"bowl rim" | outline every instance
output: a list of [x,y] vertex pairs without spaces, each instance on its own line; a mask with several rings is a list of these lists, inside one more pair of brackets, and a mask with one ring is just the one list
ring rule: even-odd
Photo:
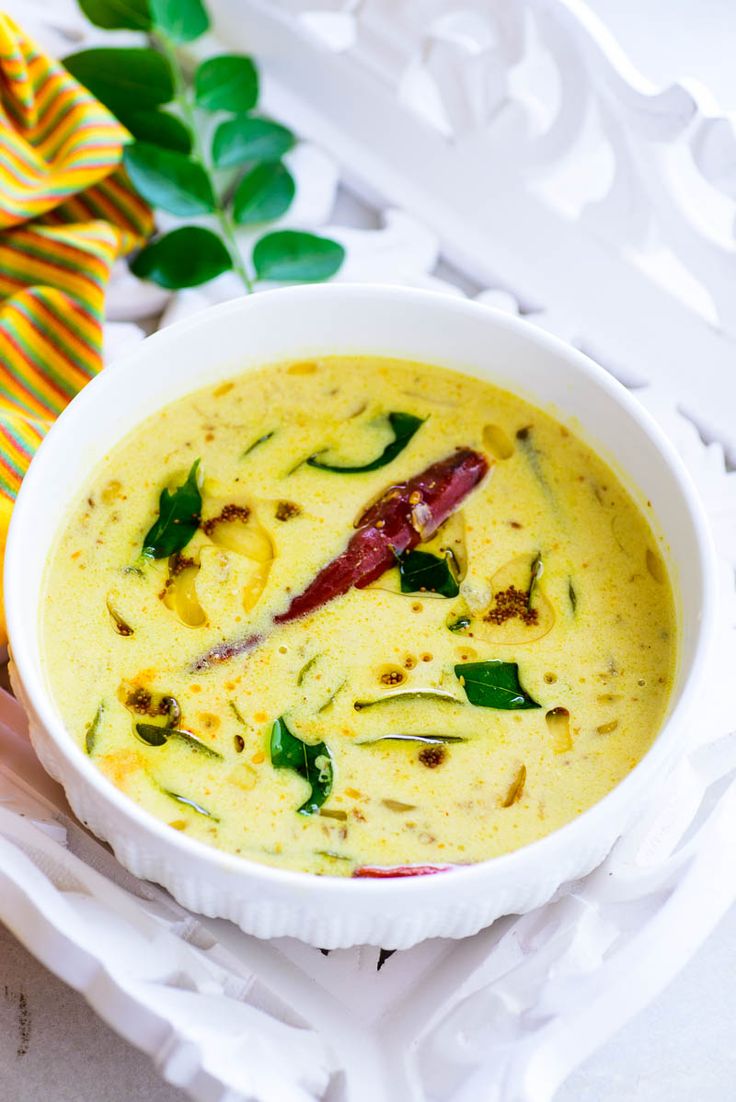
[[[717,572],[715,550],[704,508],[690,475],[672,443],[642,404],[609,372],[568,343],[520,317],[483,304],[437,291],[368,283],[288,286],[214,305],[145,338],[145,346],[175,344],[194,329],[215,326],[224,317],[258,308],[260,298],[278,296],[285,309],[295,300],[365,301],[367,297],[389,300],[400,308],[402,301],[471,317],[483,315],[488,324],[509,331],[553,356],[565,358],[573,369],[587,377],[647,435],[666,463],[685,508],[698,551],[701,580],[700,609],[692,660],[680,673],[682,685],[677,700],[643,758],[612,790],[576,817],[545,836],[509,852],[470,864],[445,867],[439,883],[450,886],[508,876],[550,858],[583,830],[594,831],[599,819],[621,813],[629,800],[669,760],[672,739],[663,736],[682,725],[700,687],[715,633]],[[38,448],[21,486],[11,518],[5,556],[4,587],[11,656],[25,693],[44,729],[76,775],[142,835],[155,838],[157,846],[236,877],[255,877],[277,887],[341,898],[374,898],[410,895],[413,900],[438,890],[438,876],[383,877],[379,879],[326,876],[274,866],[221,850],[170,828],[112,784],[74,742],[53,705],[51,693],[34,669],[34,654],[40,650],[39,605],[43,590],[39,590],[33,607],[35,621],[25,613],[20,592],[11,581],[23,568],[23,541],[32,519],[34,499],[54,450],[105,394],[111,380],[137,360],[140,345],[120,357],[88,383],[61,413]],[[632,489],[638,484],[629,476]]]

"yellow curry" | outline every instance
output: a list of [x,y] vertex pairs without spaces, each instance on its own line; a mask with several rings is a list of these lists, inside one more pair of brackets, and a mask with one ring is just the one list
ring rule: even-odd
[[424,364],[364,357],[327,357],[267,367],[190,395],[157,413],[111,451],[74,507],[50,557],[44,615],[45,663],[56,702],[73,737],[110,782],[171,828],[232,853],[276,866],[329,875],[405,875],[483,860],[532,842],[566,823],[609,792],[647,752],[665,714],[676,657],[675,615],[669,578],[648,519],[599,456],[548,414],[488,383]]

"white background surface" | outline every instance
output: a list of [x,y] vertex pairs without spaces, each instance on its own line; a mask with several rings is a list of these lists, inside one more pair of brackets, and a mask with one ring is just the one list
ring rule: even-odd
[[[559,1093],[558,1102],[725,1102],[736,1097],[736,911],[731,912],[702,950],[663,996],[585,1064]],[[0,1102],[180,1102],[182,1093],[161,1083],[150,1063],[102,1024],[79,997],[46,972],[6,931],[0,929]],[[736,5],[732,0],[590,0],[590,6],[607,22],[636,66],[659,83],[691,75],[709,87],[724,108],[736,110]]]

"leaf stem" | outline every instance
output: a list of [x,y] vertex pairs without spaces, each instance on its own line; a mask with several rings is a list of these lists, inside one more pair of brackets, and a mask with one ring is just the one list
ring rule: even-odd
[[252,293],[254,289],[253,281],[248,273],[239,250],[235,236],[233,224],[228,212],[218,201],[215,213],[221,228],[223,238],[233,261],[233,267],[243,283],[247,292]]
[[199,163],[210,179],[216,203],[214,213],[220,227],[222,239],[230,255],[233,267],[248,294],[254,291],[254,281],[247,270],[236,241],[233,223],[226,207],[220,197],[212,179],[211,170],[196,122],[194,107],[175,45],[168,37],[159,30],[153,36],[169,62],[173,73],[175,92],[175,100],[192,135],[193,145],[192,158]]

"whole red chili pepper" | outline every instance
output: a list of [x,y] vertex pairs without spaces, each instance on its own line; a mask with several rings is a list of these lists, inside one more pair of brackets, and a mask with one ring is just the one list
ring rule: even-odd
[[448,871],[457,866],[451,865],[436,866],[426,865],[417,865],[413,866],[396,866],[392,867],[376,866],[363,866],[356,869],[352,874],[352,878],[368,878],[383,879],[430,875]]
[[485,457],[469,449],[460,449],[406,482],[390,487],[356,522],[357,531],[343,553],[326,565],[303,592],[292,600],[287,610],[273,618],[276,624],[288,623],[310,613],[354,587],[364,588],[394,565],[398,556],[430,538],[485,475],[488,465]]
[[[274,617],[274,625],[286,624],[313,612],[354,587],[364,588],[394,565],[399,555],[430,539],[466,497],[481,481],[488,471],[488,461],[483,455],[468,448],[458,448],[453,454],[433,464],[420,474],[390,488],[362,514],[356,524],[357,531],[350,540],[344,552],[325,566],[302,593],[293,598],[287,609]],[[216,646],[195,663],[194,670],[200,670],[250,650],[262,640],[260,634]]]

